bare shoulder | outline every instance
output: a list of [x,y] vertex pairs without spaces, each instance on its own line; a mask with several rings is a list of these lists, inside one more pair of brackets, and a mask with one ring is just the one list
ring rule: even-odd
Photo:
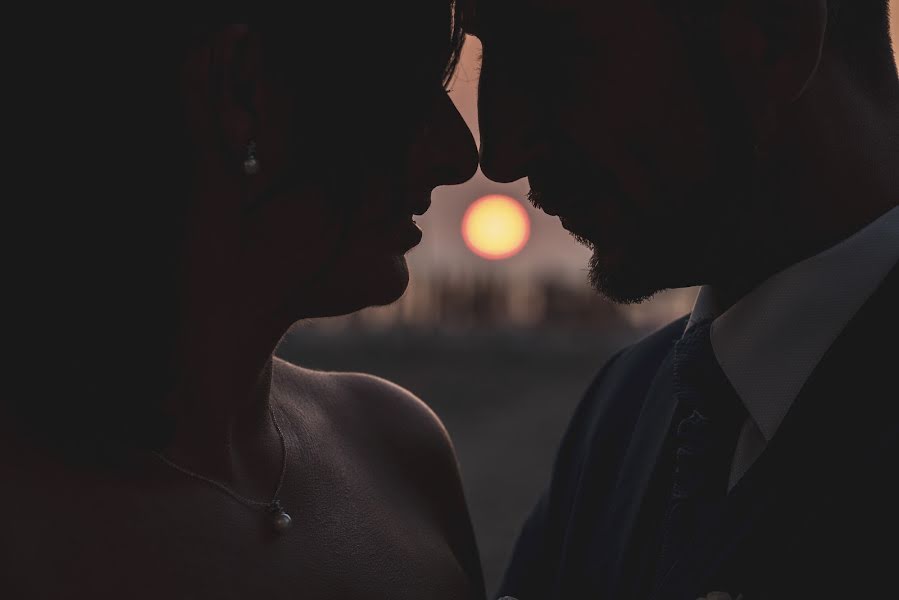
[[280,402],[296,405],[304,423],[309,423],[307,436],[314,440],[319,452],[326,448],[341,461],[350,460],[357,465],[364,465],[368,473],[378,473],[379,480],[393,489],[419,499],[454,521],[464,514],[467,519],[459,467],[449,434],[437,415],[421,400],[409,391],[382,378],[359,373],[325,372],[311,370],[276,359],[273,370],[273,391],[281,396]]
[[304,422],[310,422],[309,431],[318,451],[334,457],[346,467],[345,460],[361,467],[392,495],[399,494],[434,519],[434,524],[473,583],[474,589],[483,590],[483,577],[456,456],[449,434],[437,415],[420,399],[409,391],[387,380],[367,374],[324,372],[304,368],[276,358],[273,367],[273,392],[281,396],[280,400],[296,407]]
[[413,393],[394,383],[376,376],[361,373],[327,372],[309,369],[275,358],[272,384],[288,402],[299,402],[312,407],[333,423],[338,423],[343,431],[362,441],[375,442],[386,451],[404,452],[413,449],[420,453],[420,459],[450,461],[455,470],[455,455],[448,432],[434,411]]

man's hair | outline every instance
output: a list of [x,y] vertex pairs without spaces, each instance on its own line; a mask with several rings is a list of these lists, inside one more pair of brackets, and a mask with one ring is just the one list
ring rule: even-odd
[[[866,86],[874,91],[895,94],[899,93],[899,80],[891,42],[889,0],[828,0],[828,19],[825,49],[843,60],[851,70]],[[724,0],[658,0],[659,6],[681,18],[687,18],[688,22],[698,15],[711,15],[721,10],[725,5]]]

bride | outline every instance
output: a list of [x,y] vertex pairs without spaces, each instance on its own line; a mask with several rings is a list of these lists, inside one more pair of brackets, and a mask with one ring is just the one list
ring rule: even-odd
[[9,215],[17,255],[7,341],[17,357],[6,363],[7,380],[27,382],[5,398],[0,473],[4,482],[0,596],[7,598],[153,598],[456,599],[485,597],[478,557],[451,442],[437,417],[410,392],[373,376],[312,371],[271,357],[280,337],[297,320],[342,314],[399,299],[409,280],[404,256],[421,238],[413,219],[427,210],[434,187],[463,182],[475,172],[477,157],[472,137],[444,91],[462,47],[462,7],[448,0],[404,0],[386,3],[308,3],[296,8],[300,18],[264,25],[193,26],[164,24],[64,23],[11,33],[22,61],[13,71],[16,110],[9,134],[17,142],[12,174],[24,187]]

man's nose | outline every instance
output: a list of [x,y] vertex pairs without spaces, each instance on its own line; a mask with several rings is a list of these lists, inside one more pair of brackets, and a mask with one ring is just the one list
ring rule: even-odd
[[505,75],[490,73],[489,64],[485,62],[480,81],[478,98],[479,126],[481,134],[480,163],[482,171],[489,179],[501,183],[512,182],[527,176],[531,168],[545,151],[539,141],[537,99],[526,87],[509,80]]

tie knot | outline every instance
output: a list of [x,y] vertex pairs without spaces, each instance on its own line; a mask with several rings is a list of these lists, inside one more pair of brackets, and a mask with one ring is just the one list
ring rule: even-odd
[[671,486],[661,529],[659,553],[656,568],[657,581],[666,573],[695,534],[703,519],[713,512],[727,494],[730,466],[740,429],[746,414],[741,401],[722,370],[714,354],[711,339],[711,320],[703,320],[689,328],[675,346],[673,368],[674,393],[677,404],[675,415],[676,428],[673,432]]
[[716,359],[711,339],[712,319],[707,319],[695,324],[687,330],[675,346],[673,375],[675,394],[685,416],[689,416],[694,411],[698,412],[704,419],[719,423],[723,421],[741,420],[745,415],[745,410],[739,398]]

